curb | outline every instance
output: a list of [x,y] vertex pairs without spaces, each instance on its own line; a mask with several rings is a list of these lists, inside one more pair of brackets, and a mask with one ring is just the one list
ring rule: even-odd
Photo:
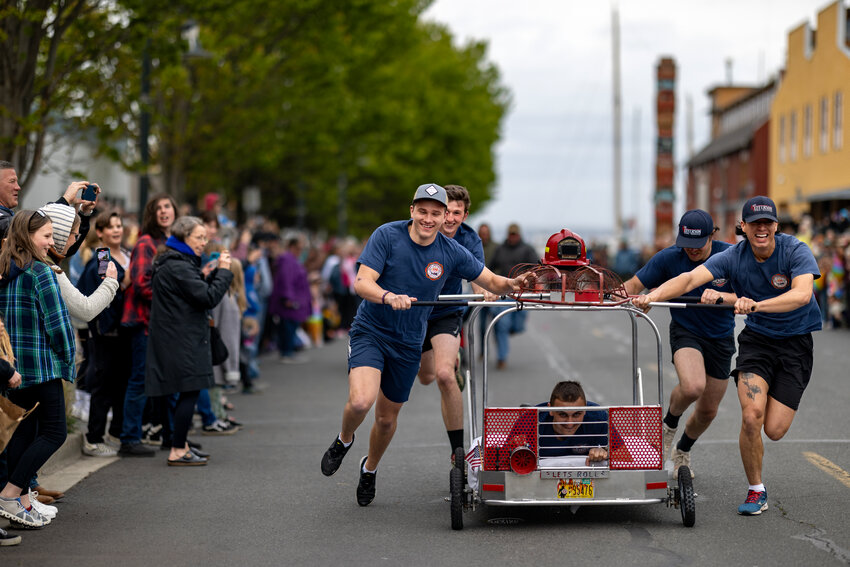
[[63,444],[38,471],[39,479],[39,484],[54,490],[65,492],[94,472],[105,466],[117,461],[119,457],[104,458],[100,457],[90,457],[82,455],[82,432],[74,430],[69,431],[66,440]]

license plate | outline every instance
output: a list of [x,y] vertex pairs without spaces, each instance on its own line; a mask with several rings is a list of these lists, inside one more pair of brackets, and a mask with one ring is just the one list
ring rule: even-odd
[[609,470],[605,469],[601,469],[599,470],[541,470],[539,473],[541,479],[564,479],[609,478]]
[[557,486],[557,497],[560,499],[590,499],[594,498],[594,483],[592,479],[574,480],[565,480],[561,479]]

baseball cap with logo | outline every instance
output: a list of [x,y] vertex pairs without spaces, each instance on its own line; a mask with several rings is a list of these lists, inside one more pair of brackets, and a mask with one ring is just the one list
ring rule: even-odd
[[706,243],[714,231],[714,223],[710,214],[704,210],[698,209],[686,211],[682,216],[678,226],[678,233],[675,245],[681,248],[702,248]]
[[428,199],[436,201],[447,207],[447,197],[445,189],[437,184],[430,183],[428,184],[420,185],[417,189],[413,198],[413,202],[424,199]]
[[769,198],[765,196],[756,196],[748,200],[745,204],[742,210],[742,218],[744,222],[750,223],[762,219],[766,219],[774,222],[778,222],[777,210],[774,202]]

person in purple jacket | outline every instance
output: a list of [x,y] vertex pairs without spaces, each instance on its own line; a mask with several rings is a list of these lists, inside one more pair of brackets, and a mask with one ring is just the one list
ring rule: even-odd
[[311,310],[311,297],[306,269],[299,260],[303,247],[303,241],[299,235],[287,240],[287,251],[280,255],[277,260],[272,294],[269,303],[269,310],[276,329],[277,343],[282,363],[307,363],[307,358],[296,354],[296,333],[301,324],[309,317]]

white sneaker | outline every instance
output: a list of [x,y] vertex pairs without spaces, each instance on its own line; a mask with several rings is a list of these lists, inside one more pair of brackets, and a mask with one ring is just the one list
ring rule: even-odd
[[667,423],[662,422],[662,461],[666,461],[667,457],[670,453],[673,442],[677,429],[678,428],[671,428],[665,424]]
[[678,480],[678,470],[680,466],[687,466],[691,472],[691,478],[695,477],[693,469],[691,466],[690,452],[680,451],[677,447],[673,447],[671,458],[673,462],[673,478]]
[[38,492],[34,492],[29,488],[29,497],[31,506],[42,516],[51,520],[55,518],[58,512],[58,508],[54,506],[43,504],[37,500]]
[[105,443],[97,443],[93,444],[88,442],[84,435],[81,449],[83,454],[95,457],[114,457],[118,455],[117,449],[108,445]]

